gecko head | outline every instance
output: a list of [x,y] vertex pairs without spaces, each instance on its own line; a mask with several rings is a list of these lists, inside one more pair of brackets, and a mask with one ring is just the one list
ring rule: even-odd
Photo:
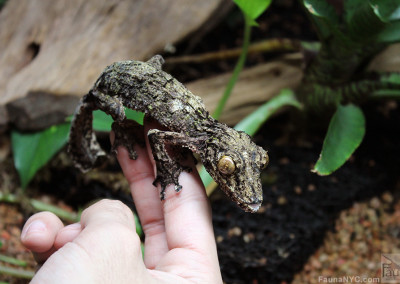
[[239,132],[233,129],[229,129],[217,138],[214,138],[208,148],[205,165],[210,174],[218,184],[223,191],[245,211],[255,213],[261,205],[263,199],[260,175],[261,171],[268,165],[269,159],[267,152],[262,148],[258,146],[252,141],[250,136],[243,132]]

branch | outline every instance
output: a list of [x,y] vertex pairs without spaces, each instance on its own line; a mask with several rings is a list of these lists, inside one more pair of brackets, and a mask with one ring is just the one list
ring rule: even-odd
[[[166,64],[198,63],[201,63],[211,61],[222,60],[239,57],[242,52],[242,48],[235,48],[226,50],[210,52],[201,54],[184,56],[176,57],[170,57],[165,59]],[[281,38],[274,39],[270,39],[255,43],[251,44],[248,48],[248,54],[263,53],[275,52],[280,51],[299,51],[301,45],[300,41],[296,40]]]

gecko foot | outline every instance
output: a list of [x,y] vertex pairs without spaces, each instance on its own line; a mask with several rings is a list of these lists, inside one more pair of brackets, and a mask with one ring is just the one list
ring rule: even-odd
[[[165,200],[166,188],[167,187],[162,187],[161,191],[160,192],[160,199],[161,201]],[[180,185],[175,185],[175,192],[180,192],[182,188],[182,186]],[[157,186],[154,183],[153,181],[153,185]]]
[[161,185],[160,199],[163,200],[165,199],[166,189],[167,185],[173,184],[175,192],[180,192],[182,189],[182,185],[179,184],[178,179],[181,172],[184,171],[190,172],[192,169],[189,167],[183,166],[176,163],[170,166],[172,167],[167,167],[166,166],[167,170],[159,169],[157,166],[157,176],[153,183],[154,186]]
[[141,146],[141,147],[145,147],[145,143],[143,135],[143,127],[136,122],[132,120],[126,119],[120,122],[116,121],[112,124],[112,130],[114,131],[115,137],[113,145],[111,151],[112,153],[117,154],[117,148],[120,146],[124,146],[128,151],[130,159],[137,160],[137,154],[134,149],[134,145],[137,144]]

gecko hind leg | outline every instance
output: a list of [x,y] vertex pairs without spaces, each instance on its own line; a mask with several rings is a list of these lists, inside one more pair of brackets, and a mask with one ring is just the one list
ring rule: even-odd
[[133,120],[124,119],[122,122],[116,121],[112,124],[112,130],[114,131],[115,137],[111,150],[112,153],[117,154],[117,148],[120,146],[124,146],[128,151],[130,159],[137,160],[137,154],[134,149],[134,145],[137,144],[142,147],[145,147],[145,142],[144,135],[143,126],[139,124]]

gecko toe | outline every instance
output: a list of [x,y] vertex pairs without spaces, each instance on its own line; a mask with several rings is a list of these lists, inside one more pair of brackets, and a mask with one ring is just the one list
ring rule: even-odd
[[165,200],[165,188],[162,188],[160,194],[160,199],[161,201]]
[[175,188],[174,188],[176,192],[180,192],[182,188],[182,186],[178,184],[175,184]]

